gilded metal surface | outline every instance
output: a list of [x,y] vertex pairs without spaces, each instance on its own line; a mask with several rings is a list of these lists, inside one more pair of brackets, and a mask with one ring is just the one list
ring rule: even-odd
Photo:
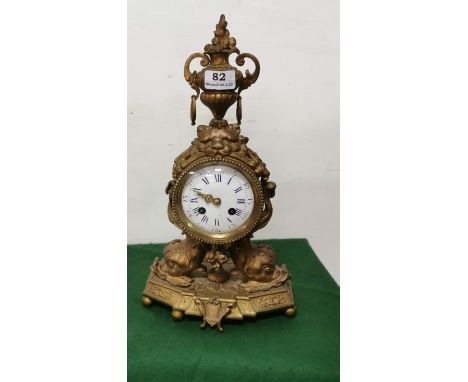
[[[159,302],[172,307],[172,314],[174,319],[181,320],[185,315],[189,315],[202,317],[206,324],[220,328],[222,319],[241,320],[245,317],[255,317],[260,314],[273,311],[283,311],[286,316],[292,317],[296,312],[290,279],[277,286],[272,286],[267,290],[261,290],[254,292],[249,292],[240,285],[248,280],[242,273],[238,272],[232,260],[228,259],[224,269],[231,277],[224,283],[213,282],[200,274],[193,277],[193,281],[189,287],[184,287],[173,285],[157,276],[154,272],[150,273],[143,294],[145,299]],[[205,262],[205,266],[210,265]]]
[[270,174],[265,164],[256,153],[247,146],[249,139],[240,134],[240,126],[237,124],[228,124],[225,120],[225,124],[220,122],[221,126],[203,125],[198,126],[197,131],[197,137],[192,141],[191,146],[184,151],[175,159],[173,169],[172,175],[174,179],[180,176],[184,169],[193,162],[204,157],[231,157],[239,160],[252,169],[257,177],[261,178],[262,182],[267,182]]
[[[165,190],[169,198],[168,215],[170,222],[180,228],[187,237],[183,240],[175,240],[165,245],[163,259],[155,258],[144,292],[143,304],[148,307],[155,300],[173,307],[172,315],[175,320],[180,320],[186,315],[203,316],[202,328],[207,325],[222,330],[221,322],[223,318],[236,319],[255,316],[259,313],[282,309],[289,318],[296,313],[289,273],[285,265],[276,264],[276,254],[270,246],[251,244],[251,238],[254,232],[264,227],[271,218],[273,209],[270,199],[275,196],[276,184],[268,179],[270,174],[265,164],[256,153],[247,146],[248,138],[240,134],[240,125],[242,117],[242,106],[240,93],[256,82],[260,73],[260,65],[256,57],[249,53],[240,53],[235,40],[229,33],[224,15],[221,15],[211,43],[206,45],[203,53],[193,53],[186,61],[184,67],[184,77],[196,94],[191,96],[190,117],[194,126],[196,118],[196,101],[198,97],[212,111],[213,118],[208,125],[198,125],[197,136],[188,148],[175,159],[171,178]],[[221,164],[235,169],[247,179],[253,192],[253,211],[238,228],[222,232],[208,232],[197,227],[187,217],[182,206],[182,192],[191,172],[215,164]],[[209,89],[205,87],[205,75],[207,71],[227,72],[226,77],[235,78],[235,84],[225,89]],[[236,53],[236,65],[243,66],[247,58],[256,66],[252,74],[247,69],[245,75],[229,63],[229,55]],[[197,194],[205,202],[220,206],[223,202],[223,195],[214,195],[199,190]],[[228,109],[237,102],[236,113],[237,123],[231,124],[223,119]],[[190,65],[196,58],[203,69],[191,71]]]
[[201,315],[203,318],[203,322],[200,327],[204,328],[208,324],[212,327],[216,325],[219,331],[223,331],[221,323],[222,318],[229,314],[234,306],[235,306],[235,302],[228,302],[219,300],[218,297],[214,296],[208,300],[203,300],[200,298],[195,298],[195,302],[200,311]]
[[[237,101],[239,101],[236,114],[239,125],[242,118],[242,109],[240,101],[240,93],[255,83],[260,73],[260,65],[258,59],[253,55],[249,53],[241,53],[236,46],[236,40],[232,37],[227,29],[227,22],[222,14],[214,32],[215,36],[212,40],[211,44],[207,44],[204,49],[204,53],[194,53],[187,59],[184,68],[184,77],[197,94],[191,97],[191,109],[190,113],[193,126],[195,124],[196,114],[196,101],[200,95],[200,89],[202,90],[201,97],[202,102],[211,109],[216,120],[219,120],[223,118],[228,108]],[[236,87],[228,91],[222,91],[205,89],[204,78],[206,70],[214,70],[218,71],[233,70],[235,73]],[[255,66],[255,70],[251,74],[247,69],[244,77],[241,71],[229,64],[229,57],[233,52],[238,54],[235,61],[237,65],[243,66],[246,58],[251,59]],[[190,67],[191,62],[197,58],[201,58],[200,65],[205,68],[199,72],[195,71],[191,72]]]

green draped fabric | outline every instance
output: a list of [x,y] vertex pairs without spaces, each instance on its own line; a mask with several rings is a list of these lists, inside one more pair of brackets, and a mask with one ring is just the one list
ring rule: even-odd
[[271,245],[278,254],[278,263],[286,263],[291,274],[295,300],[298,311],[296,318],[288,318],[278,312],[243,321],[223,320],[224,333],[211,328],[200,329],[201,318],[187,317],[181,322],[173,321],[170,308],[157,303],[148,308],[141,304],[141,295],[149,272],[149,268],[155,256],[162,256],[163,244],[128,245],[128,381],[185,382],[193,381],[208,382],[237,381],[242,382],[339,381],[339,288],[318,259],[306,240],[302,239],[256,241]]

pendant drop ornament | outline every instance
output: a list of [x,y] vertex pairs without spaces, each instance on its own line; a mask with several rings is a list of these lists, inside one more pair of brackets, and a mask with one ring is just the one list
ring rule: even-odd
[[242,99],[240,95],[238,95],[237,105],[236,112],[237,123],[240,125],[241,124],[242,116]]
[[196,121],[196,101],[197,97],[194,95],[192,95],[191,98],[191,105],[190,112],[191,124],[194,125],[195,125]]
[[[276,184],[269,180],[270,173],[258,154],[247,146],[248,138],[240,134],[240,126],[242,118],[242,98],[240,94],[256,82],[260,73],[260,65],[258,59],[250,53],[241,53],[236,46],[236,39],[230,36],[225,16],[221,15],[210,44],[205,45],[203,53],[195,53],[189,56],[184,65],[184,78],[195,92],[191,97],[190,112],[191,125],[196,124],[196,102],[198,98],[211,110],[213,117],[208,125],[198,125],[196,131],[197,136],[188,148],[174,159],[172,178],[165,189],[169,199],[167,214],[169,221],[180,229],[185,238],[172,241],[165,246],[162,258],[156,257],[150,268],[150,272],[143,294],[143,305],[149,307],[156,301],[171,306],[174,320],[181,320],[185,315],[202,316],[202,328],[207,325],[223,330],[221,323],[223,319],[241,320],[245,317],[255,317],[259,314],[272,311],[281,311],[289,318],[296,314],[290,274],[284,264],[277,264],[277,254],[271,246],[251,243],[253,233],[267,225],[272,216],[272,204],[270,199],[275,196]],[[245,74],[228,62],[230,54],[236,54],[235,64],[242,67],[248,58],[255,66],[253,73],[246,69]],[[236,102],[236,123],[229,124],[224,118],[227,111]],[[191,71],[190,66],[196,58],[202,69]]]

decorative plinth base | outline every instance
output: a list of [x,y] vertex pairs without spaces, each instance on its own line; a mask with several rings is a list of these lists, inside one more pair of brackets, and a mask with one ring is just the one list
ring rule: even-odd
[[237,320],[241,320],[245,317],[255,317],[261,313],[282,310],[287,317],[293,317],[296,312],[290,280],[286,280],[283,284],[264,290],[249,292],[242,287],[246,280],[235,270],[233,263],[230,259],[224,267],[230,274],[229,280],[223,283],[209,281],[204,275],[192,275],[194,282],[189,286],[178,286],[171,284],[151,271],[145,288],[143,292],[143,302],[144,306],[150,306],[153,301],[157,301],[172,307],[172,317],[177,321],[182,320],[185,315],[198,316],[203,318],[202,327],[209,325],[222,331],[221,322],[223,318]]

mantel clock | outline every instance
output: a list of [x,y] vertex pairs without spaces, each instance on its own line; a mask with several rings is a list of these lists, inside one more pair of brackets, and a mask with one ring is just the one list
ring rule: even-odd
[[[256,153],[247,146],[248,138],[240,134],[242,114],[241,93],[255,83],[260,73],[260,64],[256,57],[248,53],[240,53],[235,40],[229,33],[224,15],[221,15],[211,43],[206,45],[203,53],[194,53],[187,60],[184,67],[185,79],[196,93],[191,97],[190,118],[193,126],[196,119],[196,102],[198,98],[212,111],[213,118],[208,125],[198,125],[197,136],[188,148],[175,159],[171,178],[165,191],[169,198],[168,215],[170,222],[181,229],[186,239],[172,241],[165,246],[163,258],[157,257],[152,264],[149,277],[143,293],[143,302],[147,307],[156,301],[172,306],[172,317],[178,321],[186,315],[202,316],[202,327],[209,325],[222,330],[221,319],[241,319],[274,310],[282,310],[290,318],[296,314],[289,272],[285,265],[277,265],[275,252],[270,246],[251,243],[253,233],[267,225],[272,215],[271,199],[275,194],[276,184],[268,179],[270,175],[265,164]],[[255,64],[253,74],[246,70],[245,75],[229,63],[229,55],[236,53],[236,65],[243,66],[247,58]],[[237,123],[229,124],[224,118],[226,112],[236,102]],[[190,63],[197,58],[203,68],[200,72],[190,70]]]

